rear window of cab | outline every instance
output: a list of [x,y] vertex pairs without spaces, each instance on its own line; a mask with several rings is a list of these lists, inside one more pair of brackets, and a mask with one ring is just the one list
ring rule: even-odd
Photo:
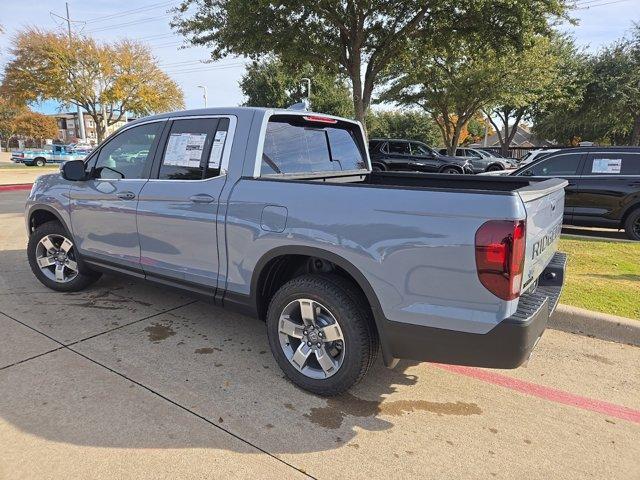
[[360,128],[357,124],[315,115],[275,115],[270,118],[267,126],[262,156],[260,174],[265,175],[348,171],[365,169],[367,165],[365,158]]

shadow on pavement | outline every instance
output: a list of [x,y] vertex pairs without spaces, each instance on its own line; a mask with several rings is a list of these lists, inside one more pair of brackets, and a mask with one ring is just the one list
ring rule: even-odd
[[[176,419],[192,413],[271,452],[303,453],[330,450],[348,443],[362,430],[383,431],[393,427],[393,418],[415,411],[457,416],[477,415],[482,412],[476,404],[456,401],[435,402],[403,397],[391,400],[388,396],[417,382],[417,377],[407,372],[416,363],[402,362],[393,370],[386,369],[379,359],[363,381],[349,393],[327,400],[296,388],[285,379],[271,355],[263,322],[226,311],[209,304],[140,281],[117,277],[105,277],[84,292],[69,294],[52,292],[39,285],[27,268],[21,268],[9,274],[0,273],[0,286],[6,286],[0,298],[0,310],[61,341],[79,334],[71,348],[100,364],[96,364],[68,350],[60,350],[0,371],[0,416],[22,431],[54,441],[101,447],[152,448],[220,447],[218,440],[210,444],[204,439],[188,439],[188,435],[159,434],[149,435],[148,426],[154,423],[154,429],[180,429]],[[25,262],[23,250],[2,251],[0,263],[19,265]],[[156,415],[152,407],[161,396],[182,407],[171,406],[171,414]],[[112,322],[115,311],[120,321]]]

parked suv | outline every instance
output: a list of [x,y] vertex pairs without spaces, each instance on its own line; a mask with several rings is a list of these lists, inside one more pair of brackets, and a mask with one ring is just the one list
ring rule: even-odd
[[[461,158],[466,158],[471,163],[474,173],[503,170],[516,168],[517,164],[514,160],[502,157],[499,157],[485,150],[472,148],[461,148],[456,148],[455,156]],[[448,149],[444,148],[439,150],[440,155],[446,155]]]
[[442,155],[422,142],[410,140],[396,139],[371,139],[369,143],[369,152],[371,159],[373,171],[414,171],[434,173],[459,174],[474,174],[473,168],[468,160],[451,156]]
[[546,178],[559,177],[567,180],[564,223],[572,225],[624,229],[629,239],[640,240],[640,147],[578,147],[548,153],[515,171],[510,175]]

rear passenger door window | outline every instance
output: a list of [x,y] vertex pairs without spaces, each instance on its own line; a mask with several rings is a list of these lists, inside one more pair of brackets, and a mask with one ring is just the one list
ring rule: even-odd
[[578,175],[582,154],[578,153],[571,153],[567,154],[563,154],[551,157],[534,165],[529,169],[525,170],[524,174],[529,174],[528,172],[534,176],[573,176]]
[[202,118],[200,119],[180,119],[172,122],[160,163],[158,178],[166,180],[202,180],[220,175],[223,150],[229,126],[229,118]]
[[589,176],[596,175],[601,176],[632,175],[636,175],[640,176],[640,153],[626,153],[595,153],[590,155],[585,168],[583,175]]
[[390,141],[388,144],[389,153],[393,155],[410,155],[411,153],[409,143],[407,142]]

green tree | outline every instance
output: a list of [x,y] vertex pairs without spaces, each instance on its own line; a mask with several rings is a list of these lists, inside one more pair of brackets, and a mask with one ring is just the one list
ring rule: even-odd
[[372,100],[374,89],[381,81],[391,61],[406,50],[409,38],[420,36],[444,42],[461,35],[472,36],[487,43],[506,42],[516,45],[524,45],[524,40],[534,32],[547,31],[550,18],[564,14],[567,0],[530,0],[526,2],[515,2],[511,0],[471,0],[464,2],[453,0],[269,0],[184,0],[175,10],[176,16],[171,24],[194,45],[205,45],[212,48],[212,58],[219,59],[231,54],[248,56],[255,59],[266,54],[278,55],[286,64],[300,65],[309,62],[330,71],[336,69],[350,79],[355,118],[363,122]]
[[515,51],[510,55],[503,59],[504,77],[499,94],[491,107],[483,109],[488,119],[496,131],[503,155],[508,155],[508,150],[522,120],[530,118],[537,105],[549,98],[558,99],[564,96],[564,84],[558,80],[562,77],[560,54],[567,48],[565,38],[553,36],[549,38],[539,37],[534,39],[530,47],[520,52]]
[[372,110],[367,114],[367,129],[369,138],[397,138],[421,141],[429,145],[434,146],[439,144],[440,138],[439,132],[437,127],[430,116],[422,112],[415,110],[382,110],[378,111]]
[[636,27],[631,38],[621,40],[591,56],[579,54],[567,57],[560,68],[565,74],[561,83],[565,94],[554,101],[545,102],[533,115],[535,133],[568,144],[583,140],[594,141],[605,144],[640,144],[640,27]]
[[182,90],[157,66],[157,62],[146,45],[126,40],[110,44],[101,44],[87,37],[75,36],[70,40],[65,34],[28,29],[15,37],[11,52],[13,59],[5,66],[2,93],[24,102],[55,100],[65,105],[76,105],[85,110],[96,122],[98,141],[103,140],[107,127],[123,119],[128,113],[143,115],[179,108],[184,105]]
[[353,117],[353,109],[350,91],[344,79],[334,73],[329,73],[307,64],[296,70],[292,70],[286,67],[279,59],[272,58],[264,61],[256,61],[249,65],[239,84],[242,91],[246,98],[245,105],[281,108],[286,108],[307,98],[306,86],[302,84],[301,78],[310,78],[312,83],[311,96],[311,107],[313,111],[346,117]]

